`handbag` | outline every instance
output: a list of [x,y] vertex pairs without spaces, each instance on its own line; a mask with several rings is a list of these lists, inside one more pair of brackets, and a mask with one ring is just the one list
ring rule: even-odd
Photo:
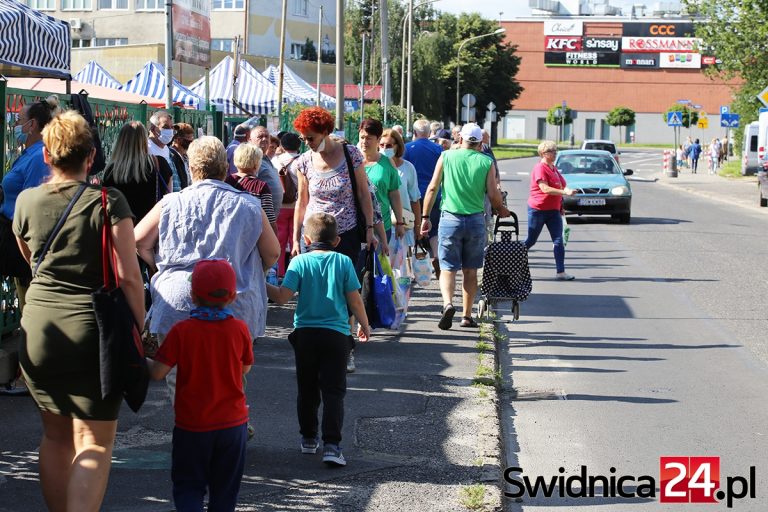
[[396,319],[396,312],[393,297],[393,287],[392,278],[383,271],[381,262],[378,257],[374,257],[374,263],[373,294],[377,313],[377,317],[374,322],[369,318],[370,325],[374,328],[385,328],[389,329]]
[[361,251],[360,258],[365,260],[358,277],[361,284],[361,296],[368,321],[370,325],[378,316],[373,290],[374,286],[373,284],[375,264],[374,265],[375,252],[367,248]]
[[427,287],[430,283],[432,278],[433,268],[431,261],[426,250],[418,243],[415,248],[415,252],[412,259],[412,265],[413,271],[417,284],[422,287]]
[[290,204],[296,202],[298,195],[298,191],[297,186],[290,174],[289,167],[299,156],[294,156],[287,164],[280,168],[278,172],[284,193],[283,197],[282,204]]
[[361,243],[367,241],[367,229],[365,217],[362,212],[357,193],[357,185],[355,177],[353,163],[346,144],[342,144],[344,154],[350,179],[353,198],[356,210],[356,226],[355,228]]
[[[110,219],[107,210],[107,188],[101,188],[101,197],[103,224],[101,229],[102,247],[103,286],[91,294],[94,311],[99,332],[99,348],[101,391],[102,399],[118,394],[122,395],[128,405],[134,412],[138,412],[146,397],[149,381],[149,373],[143,350],[141,335],[124,293],[120,287]],[[110,283],[110,264],[114,278],[114,288]]]
[[12,230],[12,221],[3,215],[0,215],[0,275],[4,276],[15,277],[29,281],[32,275],[29,263],[24,258],[20,250],[15,236]]

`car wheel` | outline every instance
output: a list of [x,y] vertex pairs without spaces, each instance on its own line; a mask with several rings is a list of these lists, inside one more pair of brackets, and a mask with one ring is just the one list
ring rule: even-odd
[[768,207],[768,198],[765,197],[763,193],[762,187],[759,183],[758,187],[759,195],[759,203],[760,207]]

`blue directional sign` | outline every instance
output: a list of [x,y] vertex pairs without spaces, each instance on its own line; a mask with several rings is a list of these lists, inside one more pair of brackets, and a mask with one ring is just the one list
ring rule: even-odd
[[731,128],[738,128],[740,124],[740,114],[721,114],[720,127]]
[[730,110],[729,106],[721,106],[720,109],[720,115],[726,115],[730,114]]
[[768,107],[762,107],[760,108],[759,109],[759,114],[760,114],[764,112],[768,112]]
[[683,126],[682,117],[682,112],[667,112],[667,122],[668,126]]

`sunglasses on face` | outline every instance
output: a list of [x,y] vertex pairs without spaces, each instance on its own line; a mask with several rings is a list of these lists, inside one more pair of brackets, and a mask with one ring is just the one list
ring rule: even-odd
[[379,143],[379,147],[382,148],[387,148],[387,149],[395,147],[394,146],[394,144],[388,143]]

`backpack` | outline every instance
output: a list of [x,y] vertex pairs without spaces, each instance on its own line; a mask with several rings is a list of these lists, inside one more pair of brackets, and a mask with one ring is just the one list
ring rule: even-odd
[[298,191],[297,186],[290,174],[289,167],[300,155],[297,155],[290,160],[287,164],[280,168],[278,172],[282,186],[284,191],[284,195],[282,200],[282,204],[290,204],[295,202],[298,198]]

